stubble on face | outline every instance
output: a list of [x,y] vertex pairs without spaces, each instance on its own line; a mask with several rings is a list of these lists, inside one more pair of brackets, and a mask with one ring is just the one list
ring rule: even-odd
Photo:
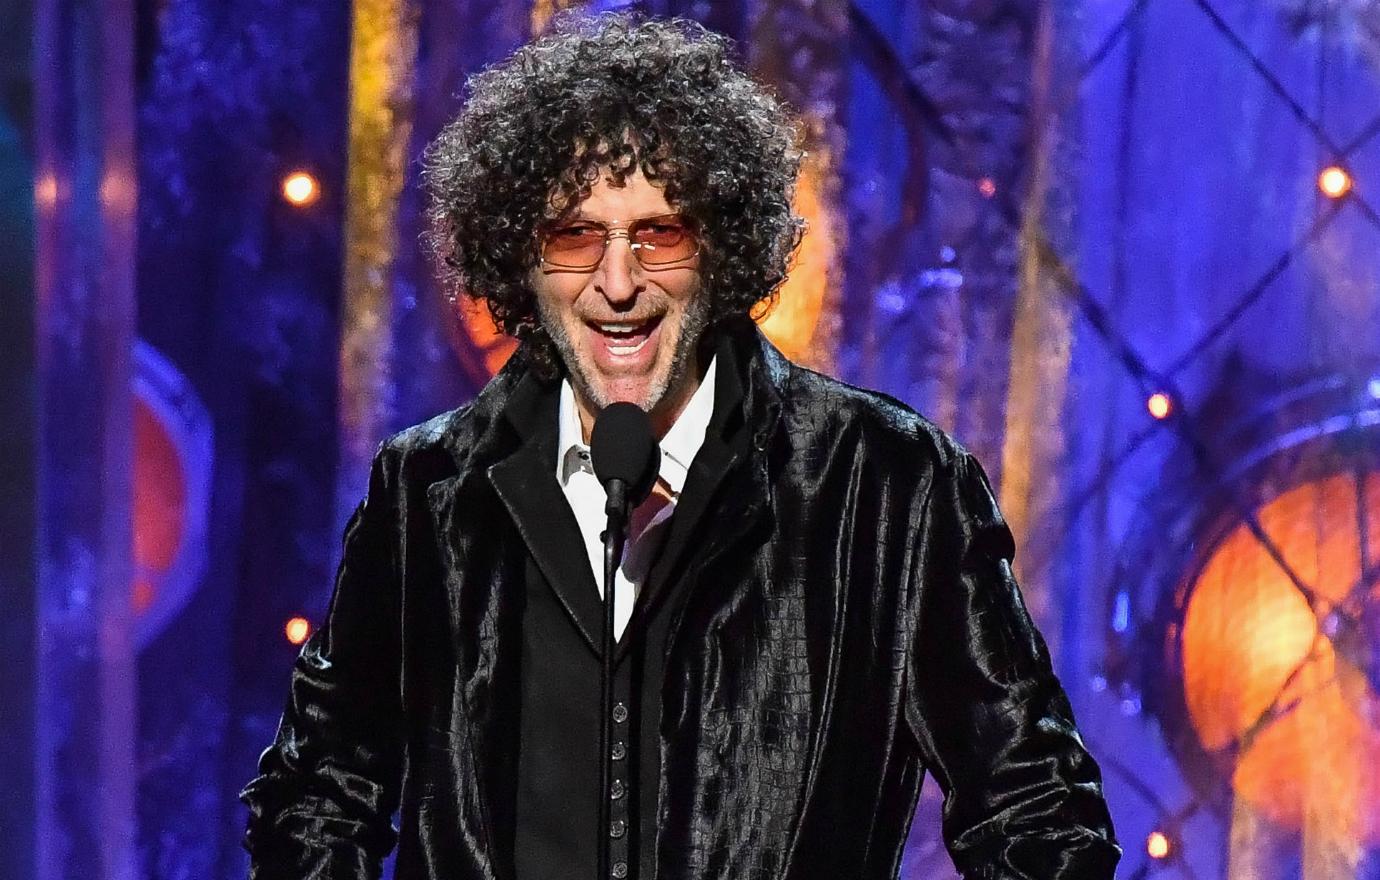
[[[672,356],[650,381],[642,400],[632,401],[653,416],[654,421],[665,421],[664,431],[687,402],[698,382],[700,368],[696,356],[700,340],[711,321],[708,297],[701,286],[694,295],[683,311]],[[540,320],[566,368],[575,392],[597,411],[615,402],[602,385],[591,376],[584,366],[560,315],[552,305],[539,296],[537,302]]]
[[[647,410],[659,435],[667,431],[699,384],[698,347],[713,313],[697,258],[651,268],[643,265],[631,242],[608,245],[608,231],[601,261],[586,271],[572,271],[549,265],[535,267],[531,279],[539,320],[566,368],[576,394],[582,425],[587,432],[601,409],[615,401],[629,401]],[[674,213],[676,209],[665,197],[664,187],[636,168],[628,175],[606,173],[595,182],[570,216],[598,224],[629,224],[637,220]]]

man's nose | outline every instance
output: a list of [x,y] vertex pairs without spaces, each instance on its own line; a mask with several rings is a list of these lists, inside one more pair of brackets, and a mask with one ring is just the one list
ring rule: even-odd
[[641,270],[626,235],[613,234],[608,241],[595,283],[596,290],[612,305],[630,305],[645,285]]

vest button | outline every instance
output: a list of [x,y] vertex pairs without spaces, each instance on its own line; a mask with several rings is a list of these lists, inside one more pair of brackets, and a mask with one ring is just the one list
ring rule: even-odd
[[622,798],[625,793],[625,787],[623,781],[620,779],[614,779],[611,785],[610,792],[610,797],[615,800]]
[[628,715],[628,711],[625,705],[621,701],[614,706],[612,713],[613,720],[617,723],[622,723],[627,720]]
[[621,741],[616,741],[611,748],[611,756],[613,760],[623,760],[626,756],[626,745]]
[[611,870],[612,876],[618,880],[622,880],[628,875],[628,867],[626,862],[619,861],[614,863]]
[[616,839],[621,838],[626,834],[626,824],[623,820],[619,819],[611,821],[609,832],[611,837]]

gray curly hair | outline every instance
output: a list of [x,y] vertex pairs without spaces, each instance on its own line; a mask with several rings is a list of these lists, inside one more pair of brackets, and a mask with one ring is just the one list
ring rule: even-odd
[[450,290],[483,300],[499,328],[527,342],[532,365],[549,376],[558,372],[557,353],[542,326],[528,276],[538,262],[537,235],[541,226],[576,209],[603,172],[620,182],[635,169],[664,187],[666,199],[702,229],[701,275],[710,325],[744,315],[776,294],[805,225],[790,205],[803,156],[799,121],[771,93],[730,60],[730,41],[689,20],[649,20],[626,13],[590,17],[564,16],[546,34],[468,80],[465,106],[426,149],[423,180],[429,196],[427,240]]

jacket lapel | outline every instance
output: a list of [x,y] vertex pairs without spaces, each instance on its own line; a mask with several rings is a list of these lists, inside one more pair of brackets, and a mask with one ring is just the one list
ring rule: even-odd
[[715,413],[702,447],[691,467],[683,497],[672,519],[673,527],[658,573],[660,582],[693,559],[706,564],[735,540],[751,533],[760,517],[769,511],[768,451],[774,441],[780,417],[780,403],[773,371],[781,357],[754,326],[725,329],[718,346],[718,356],[723,366],[715,392]]
[[601,600],[577,522],[554,473],[555,450],[554,435],[550,431],[534,434],[515,454],[489,467],[488,476],[542,573],[589,648],[597,654],[602,623]]
[[[672,591],[674,583],[694,570],[701,571],[732,546],[759,533],[760,522],[771,514],[768,451],[776,435],[781,410],[773,381],[771,356],[781,358],[755,328],[725,331],[716,350],[720,365],[715,393],[715,412],[703,443],[690,468],[684,490],[671,519],[669,536],[649,579],[652,589],[648,604],[638,608],[638,618],[652,614],[653,604]],[[669,650],[680,621],[675,620],[667,646]],[[749,350],[760,344],[762,351]]]
[[[464,438],[451,438],[451,446],[461,474],[433,499],[433,513],[446,505],[455,506],[455,496],[469,494],[476,500],[492,489],[542,573],[584,640],[596,654],[602,617],[600,599],[578,525],[557,480],[555,470],[558,388],[521,372],[521,364],[510,363],[474,403],[488,427],[469,445]],[[470,568],[459,548],[475,536],[493,536],[501,532],[500,520],[482,519],[469,525],[470,531],[454,528],[436,533],[461,570]],[[501,516],[500,512],[488,508],[493,516]],[[462,506],[476,506],[462,499]]]

